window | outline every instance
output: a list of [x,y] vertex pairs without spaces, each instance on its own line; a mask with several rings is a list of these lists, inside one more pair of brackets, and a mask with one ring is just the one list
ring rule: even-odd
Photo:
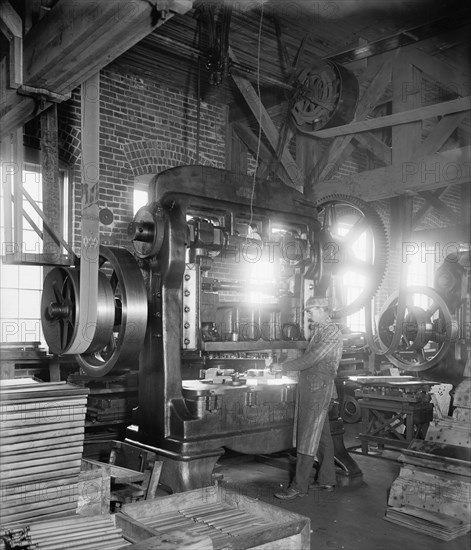
[[146,188],[142,188],[136,186],[134,190],[133,199],[133,208],[134,214],[143,206],[145,206],[148,202],[148,192]]
[[[43,231],[42,219],[27,200],[23,197],[23,208],[30,221],[23,217],[23,230],[21,243],[6,242],[5,235],[4,214],[4,185],[0,190],[0,208],[1,216],[0,220],[1,260],[0,269],[1,341],[6,343],[38,341],[45,344],[41,326],[40,310],[43,276],[43,267],[39,265],[11,265],[5,263],[5,253],[15,251],[33,254],[37,254],[43,252],[43,243],[41,238],[33,228],[32,224],[36,225],[39,230]],[[42,209],[42,187],[41,170],[38,163],[24,163],[23,178],[22,182],[25,190],[37,204]],[[63,205],[62,235],[67,242],[70,229],[68,217],[69,186],[67,170],[61,169],[60,174]]]
[[[361,295],[367,284],[367,280],[368,274],[361,272],[352,270],[344,273],[341,280],[341,289],[343,292],[343,298],[342,302],[345,304],[351,304]],[[360,235],[353,245],[352,252],[355,258],[363,261],[367,261],[371,255],[372,243],[370,236],[365,232]],[[345,321],[346,326],[353,332],[365,332],[366,328],[365,311],[363,307],[351,315],[346,316]],[[348,233],[352,225],[356,220],[352,222],[346,216],[344,224],[339,221],[338,228],[338,234],[343,237]]]
[[[436,256],[428,251],[423,242],[417,253],[408,255],[406,264],[407,282],[408,287],[412,286],[433,287],[434,273],[437,267]],[[413,294],[413,305],[427,310],[430,305],[429,300],[426,295],[420,294]]]

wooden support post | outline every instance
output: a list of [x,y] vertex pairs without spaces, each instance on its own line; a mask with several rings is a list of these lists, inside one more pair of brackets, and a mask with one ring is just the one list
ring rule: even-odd
[[[62,215],[62,205],[59,175],[58,140],[58,130],[57,105],[55,104],[40,115],[41,137],[41,165],[42,181],[43,203],[43,212],[48,219],[51,227],[57,235],[61,235],[62,231],[61,223]],[[44,231],[43,238],[43,251],[46,260],[52,263],[59,258],[61,251],[61,247],[48,231]]]
[[[296,133],[296,158],[299,166],[301,167],[305,174],[310,174],[319,159],[322,148],[320,143],[314,138],[312,138],[301,133]],[[309,200],[315,200],[315,181],[313,185],[306,185],[304,191],[305,194]]]
[[12,254],[13,240],[12,196],[13,188],[13,177],[15,166],[12,157],[12,138],[9,134],[6,138],[1,141],[0,159],[2,164],[1,168],[2,178],[3,202],[3,206],[4,242],[1,252],[2,256],[7,256],[7,254]]
[[0,3],[0,30],[6,30],[7,37],[11,33],[9,52],[9,84],[10,88],[17,89],[23,84],[23,31],[21,18],[8,0],[2,0]]
[[[395,61],[393,65],[393,73],[392,77],[393,87],[393,93],[392,110],[393,114],[421,107],[421,72],[415,67],[411,65],[406,57],[400,55]],[[421,143],[421,131],[422,125],[421,121],[417,121],[392,127],[392,162],[398,164],[404,162],[409,161]]]
[[21,127],[12,133],[12,154],[11,159],[14,164],[15,169],[13,177],[14,205],[13,203],[14,217],[13,223],[14,231],[13,244],[15,249],[14,254],[21,254],[24,248],[23,229],[23,181],[24,161],[23,128]]

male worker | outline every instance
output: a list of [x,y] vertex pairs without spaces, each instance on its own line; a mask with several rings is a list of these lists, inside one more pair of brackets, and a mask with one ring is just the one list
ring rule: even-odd
[[302,357],[284,362],[281,366],[283,372],[299,370],[296,424],[294,432],[295,444],[297,449],[296,474],[290,486],[284,491],[275,494],[275,497],[284,500],[292,500],[307,494],[309,486],[309,480],[316,455],[319,454],[320,468],[317,487],[332,490],[335,484],[335,474],[333,445],[331,439],[327,412],[334,392],[334,382],[342,352],[343,343],[340,330],[330,318],[327,311],[328,299],[312,297],[306,301],[305,309],[309,314],[308,320],[312,335],[306,351]]

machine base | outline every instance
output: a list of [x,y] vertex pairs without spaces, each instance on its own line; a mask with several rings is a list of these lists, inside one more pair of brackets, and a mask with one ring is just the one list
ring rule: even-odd
[[207,487],[213,485],[212,472],[217,461],[224,452],[222,448],[216,449],[203,455],[191,457],[185,457],[154,446],[144,444],[140,442],[127,437],[125,442],[156,454],[159,461],[163,462],[159,483],[168,488],[174,493],[182,492]]
[[363,475],[361,470],[358,465],[353,459],[345,447],[343,436],[345,432],[343,425],[343,420],[340,418],[330,419],[330,427],[334,448],[335,464],[341,468],[337,468],[336,476],[338,485],[343,487],[348,486],[360,486],[363,482]]

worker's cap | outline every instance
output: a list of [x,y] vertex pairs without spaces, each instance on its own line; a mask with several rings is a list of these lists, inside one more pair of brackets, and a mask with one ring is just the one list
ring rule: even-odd
[[328,308],[328,300],[327,298],[317,297],[311,297],[306,300],[304,310],[308,310],[315,307],[322,308]]

